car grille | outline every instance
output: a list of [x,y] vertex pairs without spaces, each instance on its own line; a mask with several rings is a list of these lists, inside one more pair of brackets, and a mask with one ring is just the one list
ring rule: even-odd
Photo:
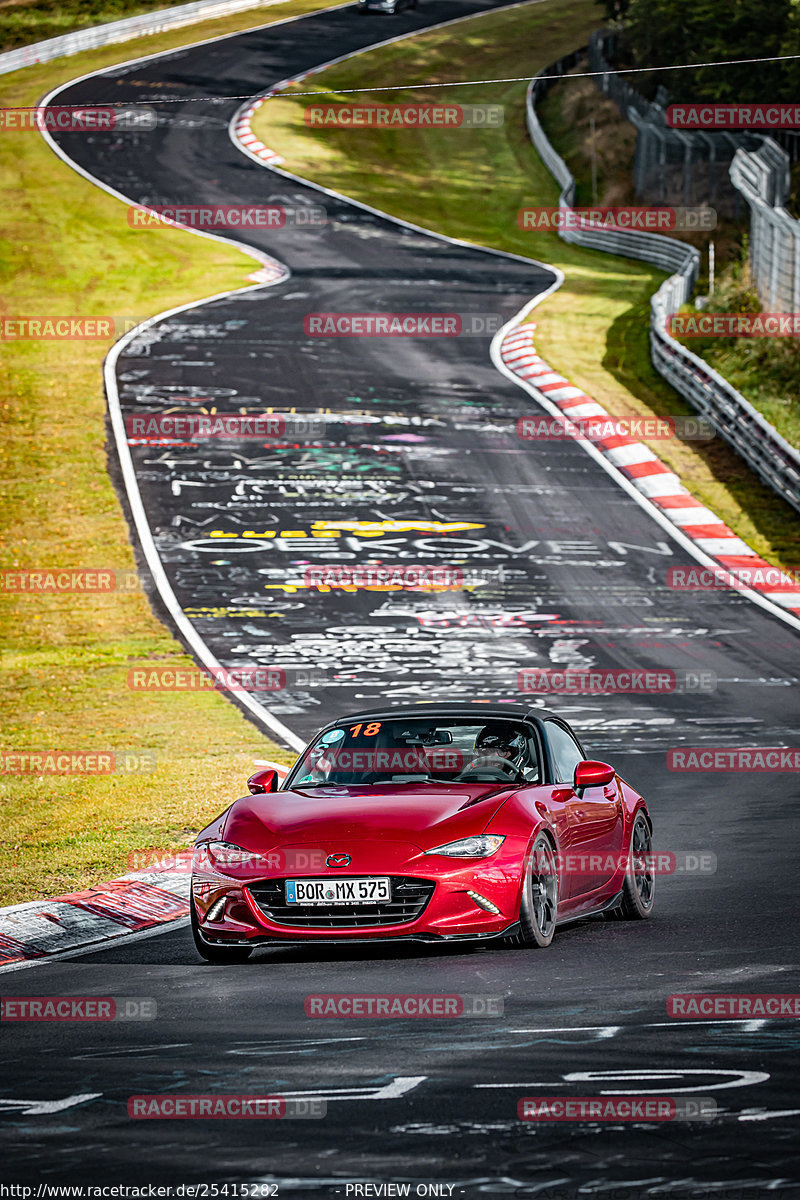
[[334,929],[385,926],[412,922],[420,916],[432,896],[435,886],[431,881],[402,877],[391,877],[391,901],[365,905],[337,905],[333,906],[285,904],[285,880],[271,880],[251,885],[249,890],[260,910],[270,921],[286,926],[319,929]]

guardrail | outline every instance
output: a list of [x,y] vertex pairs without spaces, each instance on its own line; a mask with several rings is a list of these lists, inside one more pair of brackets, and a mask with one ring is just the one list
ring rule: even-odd
[[[559,230],[559,237],[572,244],[647,261],[671,273],[651,298],[650,339],[652,361],[656,369],[692,406],[710,420],[718,433],[734,448],[763,481],[800,513],[800,454],[721,375],[667,333],[667,317],[689,300],[698,276],[700,253],[687,243],[661,235],[634,231],[585,228]],[[533,144],[561,188],[559,209],[574,206],[576,182],[567,166],[549,142],[536,115],[536,102],[554,81],[541,78],[546,75],[562,75],[571,69],[585,52],[582,48],[532,78],[527,94],[527,126]]]
[[39,63],[91,49],[169,30],[200,20],[212,19],[257,7],[268,7],[286,0],[196,0],[191,3],[81,29],[50,39],[34,43],[0,54],[0,74],[5,74]]

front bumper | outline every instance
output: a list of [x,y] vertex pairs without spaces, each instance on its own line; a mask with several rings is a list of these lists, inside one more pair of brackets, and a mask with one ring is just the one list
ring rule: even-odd
[[[377,941],[433,941],[491,938],[511,933],[518,922],[524,846],[507,845],[517,839],[507,839],[500,851],[486,859],[463,860],[424,855],[415,847],[384,843],[359,849],[359,871],[347,870],[347,877],[388,876],[392,879],[392,901],[385,905],[363,906],[347,910],[340,907],[291,906],[284,903],[286,878],[337,878],[336,871],[294,871],[291,876],[268,871],[256,878],[237,878],[235,873],[207,870],[192,875],[192,893],[200,935],[209,945],[252,945],[286,943]],[[496,911],[487,911],[469,892],[487,902]]]
[[[388,944],[407,943],[424,944],[485,941],[514,935],[520,929],[518,921],[496,932],[485,931],[461,934],[436,934],[420,932],[413,934],[400,934],[392,936],[378,935],[368,937],[369,944]],[[243,938],[211,936],[206,930],[199,929],[198,934],[201,940],[210,947],[220,946],[260,948],[280,946],[307,946],[312,942],[320,942],[318,937],[251,937]],[[358,940],[351,937],[333,935],[324,937],[325,945],[351,945]]]

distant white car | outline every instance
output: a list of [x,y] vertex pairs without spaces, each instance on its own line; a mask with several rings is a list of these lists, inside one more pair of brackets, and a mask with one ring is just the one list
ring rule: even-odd
[[376,11],[391,14],[399,12],[406,8],[417,8],[417,0],[358,0],[358,8],[360,12],[365,13],[371,11]]

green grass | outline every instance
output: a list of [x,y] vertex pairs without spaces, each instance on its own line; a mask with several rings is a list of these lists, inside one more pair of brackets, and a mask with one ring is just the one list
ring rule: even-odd
[[5,0],[0,6],[0,53],[33,42],[51,38],[93,25],[113,21],[167,7],[162,0],[139,0],[131,4],[126,0],[71,0],[68,6],[60,0]]
[[[69,0],[68,4],[60,0],[0,0],[0,53],[35,42],[57,37],[74,31],[155,11],[167,10],[180,5],[166,3],[162,0]],[[273,19],[273,13],[264,10],[272,8],[276,0],[268,0],[265,6],[233,16],[234,28],[266,23]],[[187,35],[185,25],[178,33],[184,43],[196,39]],[[220,32],[229,32],[219,20],[213,24],[220,27]],[[326,7],[328,4],[316,4],[312,7]],[[191,31],[198,27],[194,24],[187,27]],[[224,24],[228,24],[232,18],[226,18]],[[211,26],[211,22],[206,21],[201,24]],[[179,0],[181,6],[187,0]]]
[[[695,338],[679,340],[721,374],[795,447],[800,447],[800,345],[794,337],[761,337],[757,338]],[[763,311],[758,296],[751,286],[746,256],[728,263],[718,277],[713,297],[706,308],[708,312],[756,313]]]
[[[537,348],[551,364],[617,416],[648,415],[691,415],[693,410],[651,367],[647,335],[650,297],[665,276],[646,264],[568,246],[554,234],[520,230],[516,213],[524,205],[557,203],[558,188],[531,145],[525,125],[525,84],[466,85],[440,90],[414,84],[531,75],[587,41],[589,32],[602,23],[602,12],[589,0],[546,0],[512,10],[475,17],[452,28],[428,33],[361,55],[302,82],[302,90],[330,88],[330,103],[352,102],[346,91],[408,80],[408,90],[390,93],[391,102],[441,101],[503,104],[506,118],[501,129],[352,130],[306,126],[302,116],[308,97],[270,99],[257,113],[253,128],[262,139],[285,158],[286,169],[420,225],[472,242],[521,254],[559,266],[567,274],[564,286],[535,311]],[[674,439],[651,443],[654,450],[683,480],[685,484],[767,560],[787,568],[800,560],[800,531],[790,509],[754,477],[740,458],[721,441],[688,444]],[[387,94],[365,92],[358,102],[387,101]],[[620,203],[607,190],[605,203]]]
[[[156,756],[152,773],[57,777],[4,776],[0,781],[0,903],[10,903],[84,887],[126,871],[130,852],[146,846],[179,847],[242,792],[256,756],[288,761],[293,757],[269,741],[221,695],[188,693],[140,694],[128,690],[125,677],[132,664],[155,661],[188,668],[192,661],[154,615],[142,593],[77,596],[0,595],[0,641],[2,645],[1,750],[98,750]],[[258,264],[237,250],[175,229],[131,230],[124,205],[88,183],[53,155],[37,132],[0,138],[0,188],[14,200],[0,210],[0,312],[1,316],[94,314],[143,317],[225,289],[241,287]],[[134,568],[128,530],[108,474],[102,365],[108,342],[5,341],[0,366],[0,502],[2,506],[0,568],[71,567]],[[83,72],[207,36],[266,22],[263,10],[27,69],[0,78],[0,104],[34,105],[46,90]],[[325,6],[305,0],[270,8],[276,19]]]

